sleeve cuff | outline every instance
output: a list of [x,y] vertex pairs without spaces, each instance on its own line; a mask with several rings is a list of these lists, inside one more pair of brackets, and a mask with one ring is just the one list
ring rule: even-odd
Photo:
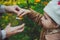
[[6,12],[5,9],[5,5],[1,5],[0,8],[0,13],[5,13]]
[[2,39],[5,39],[6,37],[6,31],[4,30],[0,31],[2,32]]

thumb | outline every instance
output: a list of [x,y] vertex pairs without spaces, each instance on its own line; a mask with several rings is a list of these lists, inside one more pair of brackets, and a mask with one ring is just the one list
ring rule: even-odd
[[14,13],[18,14],[18,11],[16,10],[14,10]]
[[6,26],[9,27],[11,26],[11,23],[10,23]]

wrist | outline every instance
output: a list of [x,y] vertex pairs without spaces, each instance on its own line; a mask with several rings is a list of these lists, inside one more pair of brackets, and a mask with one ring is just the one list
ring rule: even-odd
[[4,7],[5,12],[7,12],[7,6],[4,5],[3,7]]

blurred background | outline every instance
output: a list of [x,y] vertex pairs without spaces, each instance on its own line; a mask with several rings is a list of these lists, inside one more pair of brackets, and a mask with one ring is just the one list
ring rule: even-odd
[[[26,16],[24,16],[24,18],[17,20],[16,17],[17,17],[15,13],[14,15],[11,13],[3,13],[0,20],[0,26],[3,30],[6,26],[7,24],[8,26],[8,22],[9,23],[13,24],[10,26],[14,26],[12,27],[19,25],[23,24],[21,23],[26,23],[25,28],[25,30],[23,32],[13,36],[8,39],[11,40],[39,40],[40,36],[40,32],[42,28],[31,20]],[[17,5],[22,8],[29,9],[30,8],[42,14],[43,14],[43,8],[47,5],[50,0],[0,0],[0,4],[3,5],[9,6],[10,5]]]

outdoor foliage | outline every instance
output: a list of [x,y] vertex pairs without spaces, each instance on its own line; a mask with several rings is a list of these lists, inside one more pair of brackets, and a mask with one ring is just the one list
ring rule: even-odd
[[[13,27],[21,24],[22,23],[26,23],[25,28],[25,30],[23,32],[13,36],[10,38],[8,39],[11,40],[39,40],[40,35],[41,27],[39,26],[31,20],[26,16],[23,16],[25,17],[21,20],[16,20],[16,16],[17,18],[16,14],[7,13],[3,13],[3,14],[0,20],[0,26],[3,30],[9,22],[10,23],[11,23]],[[3,4],[8,6],[9,5],[17,5],[22,8],[29,9],[30,8],[42,14],[43,14],[43,8],[46,6],[49,1],[50,0],[0,0],[0,4]],[[21,23],[21,21],[22,21],[22,22]]]

